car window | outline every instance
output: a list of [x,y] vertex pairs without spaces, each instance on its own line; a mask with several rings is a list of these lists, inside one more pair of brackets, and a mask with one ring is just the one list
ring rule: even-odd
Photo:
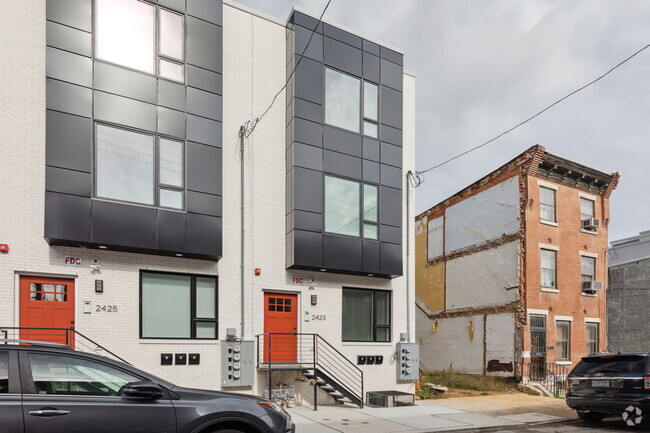
[[30,353],[29,359],[34,385],[38,394],[89,395],[100,396],[115,396],[125,384],[142,379],[97,362],[69,356],[40,354]]
[[8,354],[5,352],[0,352],[0,394],[4,393],[8,393]]
[[588,358],[583,359],[575,368],[572,373],[575,375],[589,375],[599,373],[607,374],[612,373],[639,373],[643,374],[645,371],[646,358],[642,356],[626,356],[622,357],[618,356],[614,358],[610,357]]

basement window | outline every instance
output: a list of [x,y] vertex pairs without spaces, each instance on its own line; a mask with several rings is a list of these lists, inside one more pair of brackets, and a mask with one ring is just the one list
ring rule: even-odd
[[391,338],[391,299],[390,292],[386,291],[359,289],[343,288],[343,306],[342,329],[343,331],[342,340],[350,342],[389,342]]
[[181,274],[141,272],[140,311],[141,322],[140,333],[140,338],[189,339],[217,339],[217,277]]

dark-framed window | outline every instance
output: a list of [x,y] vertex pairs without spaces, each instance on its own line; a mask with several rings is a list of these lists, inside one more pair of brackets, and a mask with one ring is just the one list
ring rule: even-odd
[[557,251],[544,249],[541,249],[541,286],[544,288],[548,288],[557,289],[557,280],[556,282],[557,274],[556,268],[557,260]]
[[184,209],[185,193],[185,142],[150,133],[99,123],[95,123],[95,197],[161,207],[180,210]]
[[9,361],[7,352],[0,352],[0,394],[5,394],[9,392]]
[[594,354],[599,352],[599,323],[595,322],[586,322],[586,355]]
[[325,71],[325,123],[340,128],[374,138],[378,138],[379,122],[379,88],[377,84],[326,66]]
[[571,321],[556,321],[556,361],[566,361],[571,359],[570,353],[571,331]]
[[325,232],[359,237],[360,236],[369,239],[378,239],[378,197],[379,191],[378,186],[332,176],[325,175],[324,187],[325,207]]
[[179,82],[184,82],[184,62],[185,52],[184,39],[185,19],[183,15],[145,1],[137,0],[95,0],[95,58]]
[[145,271],[140,271],[140,338],[149,338],[182,339],[218,339],[218,277],[198,275]]
[[549,188],[540,186],[540,219],[545,221],[556,222],[556,212],[555,208],[556,200],[556,190]]
[[391,338],[392,309],[391,292],[380,290],[349,288],[344,287],[342,299],[342,340],[353,342],[390,342]]

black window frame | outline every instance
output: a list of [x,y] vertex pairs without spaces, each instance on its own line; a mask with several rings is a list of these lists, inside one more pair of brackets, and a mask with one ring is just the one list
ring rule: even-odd
[[[341,335],[342,342],[378,343],[392,343],[392,328],[393,316],[392,312],[393,300],[392,291],[388,290],[372,289],[352,287],[342,287],[342,300],[341,311],[343,311],[344,293],[346,290],[359,291],[366,291],[372,293],[372,340],[346,340],[344,337],[343,313],[341,319],[342,326]],[[379,292],[384,293],[388,295],[389,310],[388,325],[377,325],[377,310],[376,293]],[[388,340],[377,340],[377,329],[388,329]]]
[[[122,125],[101,121],[94,121],[92,132],[93,137],[92,152],[92,198],[100,200],[130,204],[152,208],[156,208],[180,212],[186,212],[187,202],[187,140],[185,140],[156,132],[147,131]],[[136,134],[139,134],[153,137],[153,143],[154,147],[153,156],[153,204],[101,196],[97,191],[98,184],[97,177],[98,172],[97,131],[98,126],[121,130]],[[181,143],[182,147],[182,159],[181,164],[183,172],[181,177],[182,183],[181,187],[162,183],[160,179],[160,143],[161,139]],[[160,190],[178,191],[182,193],[182,208],[167,207],[160,205]]]
[[[380,185],[373,183],[328,173],[323,173],[323,194],[322,198],[323,212],[323,233],[330,235],[343,236],[351,238],[358,238],[370,241],[379,241],[380,237]],[[346,181],[356,183],[359,191],[359,207],[358,211],[359,231],[357,235],[352,235],[330,231],[326,230],[326,208],[327,200],[326,179],[327,177]],[[365,218],[365,185],[376,188],[376,220],[369,220]],[[364,237],[365,225],[375,226],[377,238]]]
[[[149,270],[140,270],[139,275],[139,338],[147,340],[200,340],[215,341],[219,339],[219,277],[216,275],[196,274]],[[173,275],[190,277],[190,337],[155,337],[143,336],[143,321],[142,310],[143,306],[142,297],[142,278],[144,274]],[[205,318],[196,317],[196,277],[201,278],[213,278],[215,281],[215,319]],[[215,323],[215,338],[202,338],[196,337],[196,323]]]
[[[187,84],[187,15],[164,6],[157,3],[157,0],[133,0],[153,6],[154,10],[153,18],[154,22],[153,37],[153,52],[151,54],[153,61],[153,72],[143,70],[109,60],[104,59],[98,56],[97,18],[98,9],[96,4],[98,0],[92,0],[92,56],[93,60],[116,66],[148,75],[175,83]],[[182,49],[182,59],[178,59],[161,53],[161,11],[163,11],[181,16],[183,20]],[[160,75],[160,66],[161,60],[181,65],[183,70],[183,79],[180,81],[164,76]]]

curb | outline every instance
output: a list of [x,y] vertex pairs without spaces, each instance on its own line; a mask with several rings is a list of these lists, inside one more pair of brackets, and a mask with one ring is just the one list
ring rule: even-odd
[[576,419],[566,418],[559,420],[543,421],[530,423],[508,424],[498,426],[474,427],[464,427],[443,429],[425,430],[421,430],[417,433],[429,433],[452,432],[474,433],[475,432],[490,432],[499,431],[504,429],[513,430],[522,430],[538,426],[546,426],[556,424],[567,424],[565,423],[576,421]]

